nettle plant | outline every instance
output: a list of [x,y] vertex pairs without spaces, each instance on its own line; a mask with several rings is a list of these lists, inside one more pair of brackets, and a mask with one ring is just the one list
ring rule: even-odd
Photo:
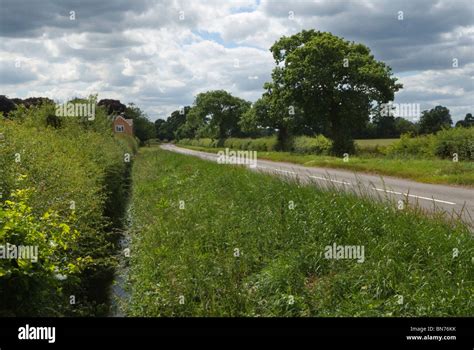
[[[14,285],[19,286],[36,281],[41,281],[41,284],[48,283],[61,287],[58,282],[80,272],[88,264],[92,262],[90,257],[77,257],[72,247],[78,241],[79,233],[74,227],[76,220],[73,210],[67,218],[61,216],[55,211],[50,209],[45,211],[40,215],[34,214],[32,207],[28,203],[30,197],[34,190],[33,188],[14,189],[10,195],[0,206],[0,244],[4,250],[4,258],[0,260],[0,280],[8,283],[0,283],[8,289],[11,281],[15,281]],[[38,256],[34,259],[15,259],[10,257],[6,251],[13,246],[28,246],[37,248]],[[26,175],[20,175],[19,182],[25,179]]]

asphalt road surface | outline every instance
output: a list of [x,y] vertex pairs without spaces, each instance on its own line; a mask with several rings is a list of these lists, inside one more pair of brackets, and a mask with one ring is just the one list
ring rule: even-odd
[[[345,170],[315,167],[307,167],[295,164],[257,159],[255,167],[246,166],[252,170],[270,173],[290,178],[298,178],[299,181],[315,183],[322,187],[330,186],[357,193],[362,193],[388,201],[400,208],[407,206],[418,206],[430,212],[445,212],[450,216],[459,217],[474,229],[474,189],[463,187],[420,183],[415,181],[387,176],[373,175]],[[217,163],[218,154],[202,152],[179,147],[171,144],[165,144],[160,147],[165,150],[197,157]]]

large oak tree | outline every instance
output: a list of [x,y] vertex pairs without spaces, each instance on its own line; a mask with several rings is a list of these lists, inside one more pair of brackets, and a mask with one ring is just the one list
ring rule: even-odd
[[368,121],[370,115],[380,109],[380,105],[394,100],[394,93],[402,87],[392,75],[391,68],[384,63],[376,60],[367,47],[361,44],[350,42],[329,33],[310,30],[279,39],[270,49],[277,65],[272,72],[272,82],[266,85],[266,97],[271,100],[272,109],[276,113],[272,117],[273,126],[279,129],[280,140],[284,141],[295,124],[308,126],[316,133],[323,132],[334,141],[334,154],[341,154],[353,150],[352,130]]

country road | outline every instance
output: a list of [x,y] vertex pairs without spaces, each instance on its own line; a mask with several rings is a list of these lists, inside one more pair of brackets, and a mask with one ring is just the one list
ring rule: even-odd
[[[414,181],[386,176],[372,175],[364,173],[356,173],[351,171],[316,167],[307,167],[295,164],[258,159],[256,168],[248,169],[296,178],[297,177],[300,181],[316,183],[322,186],[334,186],[349,191],[359,192],[364,188],[363,192],[389,200],[394,200],[395,206],[402,200],[410,205],[418,205],[429,211],[440,210],[452,214],[462,216],[463,221],[474,227],[474,189],[451,186],[420,183]],[[179,147],[171,144],[165,144],[160,147],[165,150],[197,157],[216,162],[218,158],[217,154],[202,152]]]

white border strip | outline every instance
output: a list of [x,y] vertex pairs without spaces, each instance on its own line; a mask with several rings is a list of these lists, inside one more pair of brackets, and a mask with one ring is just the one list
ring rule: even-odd
[[437,202],[452,205],[456,205],[456,203],[451,202],[438,199],[431,198],[404,193],[387,190],[373,187],[374,190],[398,195],[402,195],[419,199],[422,199]]
[[329,181],[342,184],[348,185],[352,185],[352,184],[348,182],[335,180],[322,177],[314,176],[309,176],[309,177],[322,180],[327,181]]

